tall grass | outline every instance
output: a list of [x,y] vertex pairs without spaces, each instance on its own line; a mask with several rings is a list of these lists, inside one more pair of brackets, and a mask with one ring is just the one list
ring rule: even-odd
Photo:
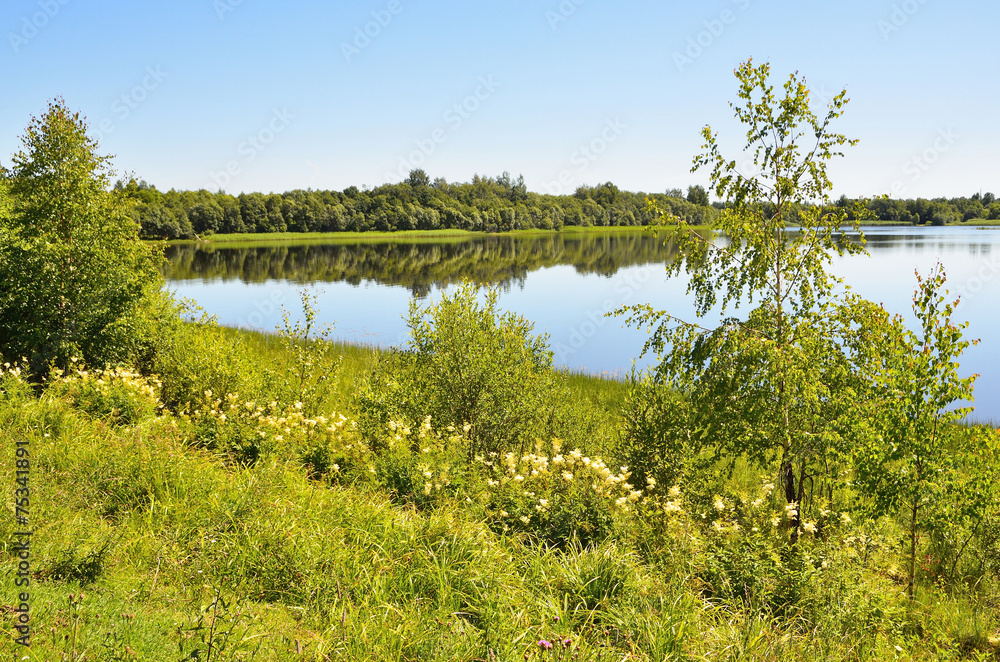
[[[9,370],[0,376],[0,443],[5,449],[27,440],[32,458],[32,649],[27,652],[8,636],[0,640],[0,653],[37,660],[584,660],[997,659],[996,598],[925,585],[912,606],[891,568],[899,553],[890,543],[863,550],[854,528],[803,543],[804,561],[780,561],[796,571],[798,599],[781,612],[746,591],[723,591],[709,583],[738,559],[726,533],[713,533],[709,521],[742,522],[738,494],[758,489],[762,478],[737,468],[727,489],[734,510],[702,516],[697,504],[685,502],[681,514],[664,515],[668,486],[646,489],[644,500],[616,517],[612,534],[591,544],[548,545],[529,535],[491,526],[486,479],[424,505],[398,498],[379,480],[314,479],[293,452],[263,453],[256,462],[234,463],[228,454],[200,443],[194,418],[155,405],[169,388],[128,375],[58,379],[39,395]],[[214,376],[227,374],[260,397],[281,393],[266,377],[295,366],[296,353],[275,336],[194,326],[184,328],[189,361]],[[570,374],[566,388],[595,447],[613,448],[625,384]],[[337,345],[340,365],[322,407],[351,415],[352,396],[379,352],[370,348]],[[11,541],[18,524],[9,516],[0,519],[0,536]],[[14,453],[0,453],[1,474],[14,476]],[[8,549],[0,565],[9,579],[19,562]],[[4,582],[3,605],[17,604],[12,581]],[[12,635],[13,613],[0,612],[4,629]],[[204,385],[188,374],[191,395]],[[890,525],[878,534],[895,535]]]

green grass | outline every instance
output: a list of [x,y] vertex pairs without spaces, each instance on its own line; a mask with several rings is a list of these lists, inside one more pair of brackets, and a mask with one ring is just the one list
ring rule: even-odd
[[[644,226],[566,226],[560,230],[530,229],[496,233],[475,232],[456,229],[422,230],[387,232],[319,232],[298,233],[294,232],[215,234],[196,239],[157,242],[167,244],[222,244],[233,248],[265,245],[278,247],[314,243],[349,243],[370,242],[375,243],[396,242],[403,243],[426,242],[462,242],[479,237],[562,234],[602,234],[639,232],[649,230]],[[974,219],[965,222],[952,224],[956,226],[1000,226],[1000,220]],[[909,223],[877,221],[865,221],[865,226],[931,227],[927,226],[915,226]],[[690,226],[698,230],[709,229],[710,226]]]
[[[423,508],[395,499],[375,482],[311,480],[292,456],[269,455],[250,466],[233,465],[226,456],[199,446],[193,425],[172,413],[142,411],[126,422],[91,406],[85,412],[70,391],[53,388],[39,398],[15,379],[0,377],[0,442],[6,449],[27,440],[31,455],[32,588],[33,660],[555,660],[887,660],[998,659],[996,598],[923,584],[916,604],[908,605],[898,578],[898,551],[888,542],[861,560],[846,553],[850,545],[837,537],[804,548],[830,561],[832,569],[800,579],[803,595],[786,613],[759,603],[727,600],[707,582],[717,539],[698,532],[698,513],[681,528],[662,528],[651,515],[624,517],[616,535],[590,548],[548,548],[490,527],[486,499],[445,499]],[[573,409],[603,430],[593,444],[606,447],[617,433],[627,383],[571,373],[564,376]],[[351,414],[352,395],[383,350],[336,344],[341,364],[325,407]],[[218,336],[275,373],[295,365],[294,356],[277,336],[225,329]],[[739,466],[727,483],[735,489],[754,489],[761,478]],[[0,651],[15,660],[28,653],[5,636]],[[14,476],[14,452],[0,454],[0,475]],[[10,515],[0,520],[0,535],[9,542],[18,526]],[[0,568],[9,580],[18,562],[7,547]],[[17,604],[12,581],[4,581],[3,605]],[[9,633],[15,615],[0,610],[0,623]]]

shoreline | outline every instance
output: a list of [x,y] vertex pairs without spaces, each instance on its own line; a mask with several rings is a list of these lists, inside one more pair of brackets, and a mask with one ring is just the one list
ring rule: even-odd
[[[299,232],[216,234],[196,239],[185,239],[169,240],[147,239],[142,241],[167,245],[192,245],[246,243],[291,242],[299,243],[310,242],[326,242],[372,240],[378,241],[397,240],[413,241],[418,240],[464,240],[487,237],[628,233],[633,232],[651,232],[653,228],[665,228],[673,226],[636,225],[638,226],[569,226],[558,230],[530,229],[499,232],[482,232],[457,229],[412,230],[389,232]],[[708,229],[710,226],[690,226],[696,229]]]
[[[629,233],[634,232],[652,232],[654,228],[667,229],[675,226],[638,225],[634,226],[569,226],[558,230],[530,229],[499,232],[485,232],[456,229],[412,230],[389,232],[294,232],[215,234],[200,238],[167,240],[157,239],[144,239],[143,242],[167,245],[202,245],[248,243],[301,243],[318,242],[327,243],[363,241],[435,241],[444,240],[459,241],[487,237],[528,236]],[[938,227],[960,227],[979,228],[1000,227],[1000,221],[978,220],[940,226],[922,225],[890,221],[873,221],[862,224],[862,228],[900,227],[919,229]],[[692,229],[711,229],[709,225],[691,225]]]

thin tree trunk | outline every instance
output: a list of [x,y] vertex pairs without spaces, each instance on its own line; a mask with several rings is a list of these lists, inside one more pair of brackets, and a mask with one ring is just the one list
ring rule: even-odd
[[914,597],[915,571],[916,543],[917,538],[916,533],[916,528],[918,509],[918,499],[914,498],[911,509],[910,534],[910,550],[909,569],[908,598],[912,601]]

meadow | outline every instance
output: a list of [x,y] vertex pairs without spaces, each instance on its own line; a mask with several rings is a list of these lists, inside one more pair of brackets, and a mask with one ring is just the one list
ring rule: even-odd
[[[541,439],[509,457],[472,452],[461,428],[438,428],[435,419],[393,422],[379,443],[357,431],[366,384],[393,360],[384,350],[332,344],[299,333],[257,334],[188,321],[160,346],[156,378],[124,370],[96,371],[77,366],[52,379],[41,394],[9,365],[0,378],[0,428],[5,448],[25,441],[30,449],[32,505],[32,643],[29,660],[341,660],[995,659],[999,653],[996,587],[948,582],[928,557],[914,601],[907,600],[900,532],[890,518],[856,525],[847,510],[832,513],[791,550],[783,541],[788,509],[773,493],[774,479],[740,465],[708,485],[631,485],[628,468],[617,466],[625,406],[635,385],[580,375],[551,374],[561,399],[554,429],[564,436]],[[4,475],[13,475],[14,452],[2,455]],[[25,650],[4,636],[4,652],[20,655]],[[4,540],[11,540],[17,524],[4,518]],[[16,615],[7,607],[3,624],[10,632]],[[4,574],[12,575],[18,559],[7,556]]]

